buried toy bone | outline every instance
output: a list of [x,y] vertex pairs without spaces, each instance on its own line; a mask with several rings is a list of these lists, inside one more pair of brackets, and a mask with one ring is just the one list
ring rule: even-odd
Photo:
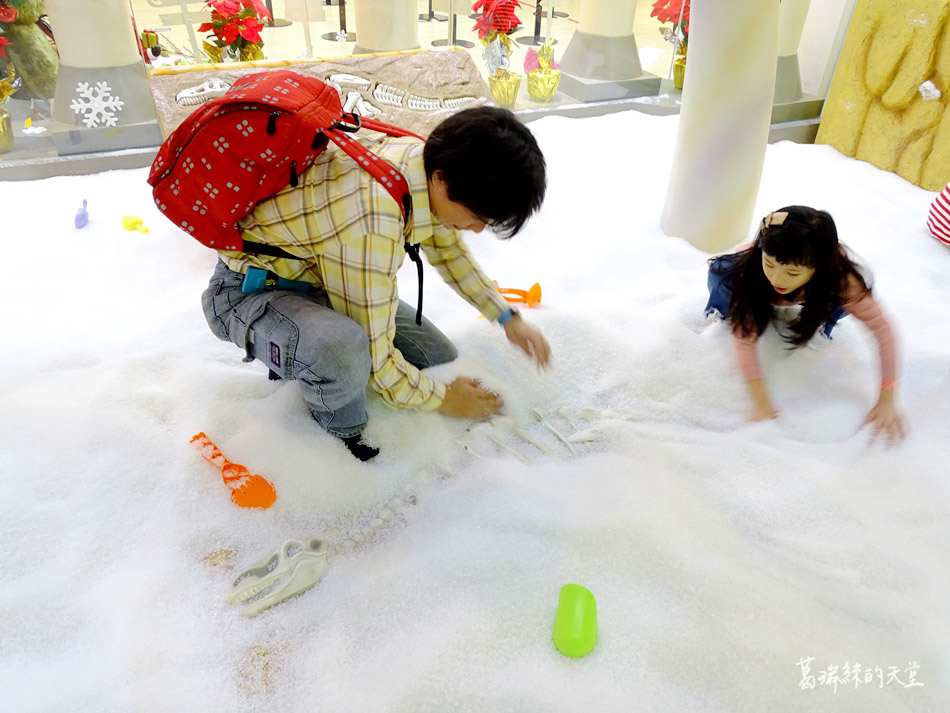
[[232,604],[249,602],[242,612],[245,617],[252,617],[264,610],[309,589],[321,579],[328,565],[327,549],[323,541],[311,538],[305,542],[297,539],[287,541],[277,550],[238,576],[231,585],[228,601]]
[[531,412],[535,417],[538,422],[539,422],[554,434],[570,451],[572,455],[577,455],[577,452],[570,441],[553,426],[544,420],[543,414],[537,409],[532,409]]

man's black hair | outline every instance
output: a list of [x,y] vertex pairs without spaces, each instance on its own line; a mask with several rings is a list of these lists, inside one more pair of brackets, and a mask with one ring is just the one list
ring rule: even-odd
[[439,124],[428,137],[424,150],[424,161],[427,177],[431,179],[435,172],[439,172],[446,185],[449,200],[463,205],[476,217],[485,221],[502,237],[507,238],[518,232],[530,216],[541,207],[546,189],[546,173],[544,157],[533,135],[510,111],[494,107],[483,106],[460,111]]

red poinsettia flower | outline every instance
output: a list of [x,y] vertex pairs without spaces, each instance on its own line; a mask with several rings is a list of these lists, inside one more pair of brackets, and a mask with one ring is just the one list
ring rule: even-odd
[[670,22],[676,27],[680,21],[680,15],[682,11],[682,22],[684,35],[688,35],[688,28],[690,13],[690,4],[689,0],[657,0],[653,4],[653,10],[650,16],[655,17],[662,23]]
[[211,31],[215,36],[214,44],[221,48],[227,47],[235,55],[239,54],[243,57],[250,46],[255,45],[259,47],[264,43],[260,31],[264,26],[262,19],[271,19],[271,14],[262,0],[206,0],[205,4],[211,11],[211,21],[203,23],[198,27],[200,32]]
[[478,37],[481,39],[496,30],[499,34],[509,34],[523,23],[515,15],[515,9],[520,9],[522,4],[517,0],[476,0],[472,8],[474,12],[481,12],[481,16],[477,20],[474,28],[478,33]]
[[12,43],[4,37],[0,35],[0,57],[6,59],[8,58],[5,49],[6,46],[10,46]]
[[226,44],[230,45],[235,41],[241,32],[241,26],[236,22],[229,22],[220,28],[220,34],[216,32],[220,38],[224,40]]
[[257,16],[272,19],[271,14],[264,3],[259,0],[242,0],[242,4],[244,8],[253,8]]
[[241,11],[242,7],[240,0],[208,0],[207,4],[212,10],[226,17],[229,15],[236,15]]
[[259,31],[264,25],[254,18],[244,18],[245,27],[240,32],[241,36],[248,41],[254,43],[259,43],[263,41]]

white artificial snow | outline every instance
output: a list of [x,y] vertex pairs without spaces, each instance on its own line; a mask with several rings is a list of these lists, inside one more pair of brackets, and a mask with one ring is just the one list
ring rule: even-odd
[[[925,220],[932,194],[826,146],[770,145],[754,219],[787,204],[809,204],[832,212],[842,238],[874,272],[874,288],[901,342],[900,402],[911,428],[905,443],[889,450],[860,430],[879,381],[875,344],[855,319],[844,319],[827,345],[791,351],[773,334],[762,339],[759,355],[781,419],[753,425],[744,420],[750,407],[725,327],[703,319],[707,255],[659,229],[677,118],[625,113],[585,119],[549,117],[531,124],[548,158],[549,192],[541,213],[511,242],[470,234],[467,242],[501,287],[543,286],[542,305],[524,315],[544,330],[554,350],[553,368],[542,374],[427,268],[424,311],[459,345],[460,360],[432,371],[446,381],[459,374],[482,378],[505,398],[507,419],[486,428],[434,414],[389,410],[374,396],[366,439],[383,452],[364,465],[312,423],[294,383],[269,382],[263,365],[241,363],[242,351],[211,336],[198,305],[216,256],[172,226],[153,206],[144,169],[3,185],[6,262],[0,293],[6,311],[0,366],[0,622],[0,711],[33,712],[558,711],[927,713],[945,709],[950,696],[950,603],[948,493],[950,398],[950,252],[927,235]],[[325,537],[337,550],[316,587],[249,620],[226,601],[233,577],[290,538]],[[585,585],[597,599],[600,635],[592,654],[574,661],[556,652],[551,635],[559,588],[570,581]],[[274,483],[278,502],[265,512],[233,506],[219,474],[188,442],[197,431],[205,431],[227,456]],[[402,299],[415,304],[414,267],[401,274]],[[126,215],[142,217],[149,234],[123,230]],[[85,198],[90,221],[77,231],[73,217]]]

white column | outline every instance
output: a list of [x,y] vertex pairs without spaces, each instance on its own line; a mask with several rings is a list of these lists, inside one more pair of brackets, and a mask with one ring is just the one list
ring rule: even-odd
[[683,237],[702,250],[715,253],[733,246],[749,236],[768,140],[775,83],[779,2],[775,0],[708,0],[691,5],[689,50],[678,131],[669,185],[660,225],[668,235]]
[[46,7],[60,57],[55,92],[52,103],[52,133],[57,150],[61,155],[130,148],[153,145],[161,139],[154,113],[145,64],[141,55],[133,24],[128,0],[46,0]]
[[779,12],[778,39],[778,57],[792,56],[797,54],[810,5],[811,0],[782,0]]
[[419,12],[416,0],[354,0],[354,16],[357,39],[357,46],[353,52],[377,52],[414,49],[419,47],[418,36],[418,24]]
[[[561,58],[562,74],[562,92],[572,82],[571,77],[608,81],[628,80],[639,77],[643,74],[633,29],[633,25],[636,8],[636,0],[582,0],[579,15],[579,24]],[[585,101],[594,99],[583,94],[578,97]],[[601,96],[596,99],[614,98]],[[624,96],[623,91],[615,96]]]
[[778,50],[775,98],[775,103],[784,103],[795,102],[802,98],[802,87],[798,51],[811,0],[783,0],[780,5],[778,31]]
[[135,63],[141,59],[131,17],[131,11],[127,0],[45,0],[46,10],[55,35],[57,48],[62,63],[75,68],[98,68],[119,67]]
[[622,37],[632,33],[636,4],[636,0],[583,0],[580,8],[578,28],[585,33],[607,37]]

